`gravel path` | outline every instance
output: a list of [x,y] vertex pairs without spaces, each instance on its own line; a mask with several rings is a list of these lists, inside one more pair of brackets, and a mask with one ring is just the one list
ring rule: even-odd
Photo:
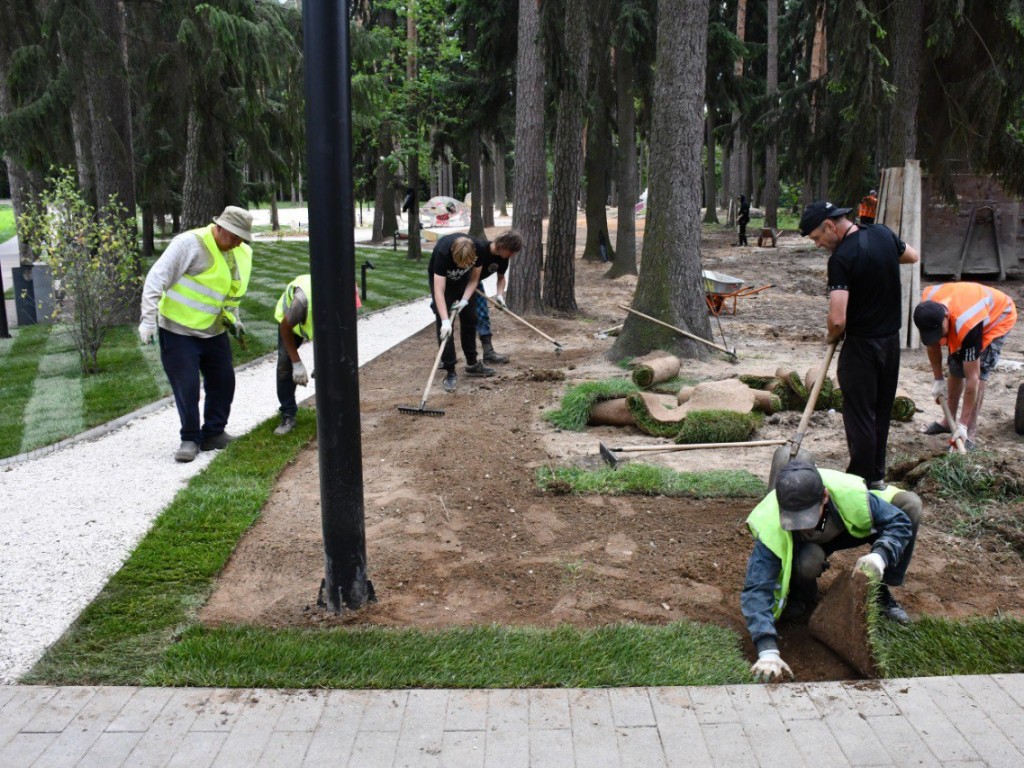
[[[144,414],[94,440],[78,442],[63,449],[0,470],[0,676],[0,684],[13,684],[69,626],[125,561],[155,519],[191,477],[204,469],[215,453],[203,453],[191,464],[177,464],[171,457],[178,444],[179,421],[173,403]],[[360,366],[427,326],[434,319],[427,298],[362,317],[357,324]],[[238,372],[234,405],[227,431],[242,435],[277,412],[273,356]],[[303,354],[309,367],[313,351],[304,345]],[[308,394],[313,394],[315,381],[311,381]]]

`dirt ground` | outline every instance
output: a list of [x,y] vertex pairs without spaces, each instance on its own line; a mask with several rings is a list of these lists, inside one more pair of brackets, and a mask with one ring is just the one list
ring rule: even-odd
[[[752,541],[743,523],[754,501],[551,495],[538,491],[534,474],[542,466],[602,467],[597,442],[641,444],[659,442],[633,429],[602,427],[579,433],[561,432],[542,419],[543,412],[557,406],[568,384],[626,374],[605,357],[615,339],[595,339],[596,332],[623,322],[617,304],[630,302],[636,278],[607,281],[601,264],[577,261],[576,292],[580,312],[574,318],[532,317],[534,324],[565,345],[564,353],[509,318],[492,313],[496,349],[513,357],[491,380],[460,377],[457,393],[443,394],[438,373],[427,406],[446,410],[442,418],[402,415],[395,406],[417,404],[435,350],[431,328],[365,366],[361,372],[365,517],[369,571],[380,602],[337,618],[315,606],[323,565],[316,444],[309,446],[284,472],[258,523],[242,540],[200,616],[204,622],[310,627],[334,624],[432,628],[474,624],[594,626],[620,622],[662,624],[683,619],[721,624],[739,632],[753,657],[738,602]],[[803,372],[824,359],[825,253],[791,232],[781,236],[778,248],[731,247],[732,234],[722,231],[703,243],[703,267],[743,278],[750,287],[772,284],[772,288],[737,302],[736,313],[720,316],[725,337],[738,349],[739,365],[714,355],[684,364],[685,375],[705,381],[785,367]],[[965,616],[1024,615],[1024,559],[1000,541],[959,538],[936,522],[947,502],[922,487],[926,516],[906,585],[895,593],[912,615]],[[943,452],[944,440],[919,433],[940,411],[929,399],[931,376],[923,349],[904,352],[900,387],[921,410],[910,423],[893,423],[889,444],[891,463],[917,461]],[[978,441],[1009,467],[1020,467],[1024,442],[1013,430],[1013,410],[1021,373],[1000,371],[991,376]],[[857,678],[857,674],[810,635],[805,622],[780,624],[783,655],[803,681]],[[767,480],[773,448],[646,454],[642,460],[683,471],[740,468]],[[847,459],[841,414],[815,412],[804,445],[822,466],[845,469]],[[756,438],[789,438],[801,414],[786,412],[765,421]],[[1003,360],[1024,360],[1024,333],[1018,328],[1004,347]],[[821,586],[852,566],[856,553],[838,553]],[[1021,296],[1020,282],[999,286],[1016,299]]]

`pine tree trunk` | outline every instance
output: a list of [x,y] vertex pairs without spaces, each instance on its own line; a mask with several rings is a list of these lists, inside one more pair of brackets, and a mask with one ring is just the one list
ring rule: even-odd
[[640,191],[639,176],[639,163],[636,142],[636,116],[633,90],[634,78],[634,60],[632,51],[624,46],[615,51],[615,72],[618,126],[617,173],[619,192],[617,211],[616,250],[613,264],[605,277],[614,278],[628,274],[637,275],[636,228],[635,206]]
[[716,152],[714,130],[714,111],[709,108],[705,121],[705,144],[706,152],[704,185],[706,210],[703,220],[706,223],[718,224],[717,205],[716,164]]
[[899,96],[893,105],[887,133],[888,151],[882,155],[887,158],[887,167],[903,167],[906,160],[917,158],[917,114],[921,88],[921,61],[923,53],[923,0],[903,0],[894,4],[895,19],[892,28],[893,68],[894,85]]
[[495,169],[490,150],[491,143],[485,140],[482,161],[482,198],[481,203],[484,228],[495,227],[494,214]]
[[[650,141],[651,148],[647,230],[645,237],[644,257],[633,304],[641,312],[710,340],[710,329],[701,273],[700,241],[701,153],[704,131],[703,110],[708,11],[708,0],[660,0]],[[707,348],[646,320],[630,315],[609,355],[615,359],[642,354],[657,348],[672,349],[683,357],[702,357]]]
[[538,314],[541,310],[541,272],[543,260],[543,219],[546,196],[545,142],[544,127],[544,53],[541,46],[539,11],[536,0],[519,0],[516,107],[513,227],[523,236],[523,250],[517,257],[506,298],[511,310],[521,314]]
[[[764,226],[776,229],[778,220],[777,213],[779,193],[778,133],[773,120],[769,123],[765,149],[765,178],[764,201],[765,215]],[[767,0],[767,38],[766,88],[769,99],[770,109],[777,110],[778,74],[778,0]]]
[[609,234],[607,215],[610,180],[613,173],[614,159],[611,129],[611,115],[615,106],[615,94],[612,82],[610,44],[609,1],[591,2],[588,9],[593,18],[593,36],[590,47],[590,67],[593,77],[592,96],[590,100],[587,126],[584,174],[586,181],[585,197],[586,231],[583,259],[590,261],[602,261],[601,240],[603,236],[607,259],[614,259],[614,254]]
[[581,145],[584,105],[584,91],[589,55],[589,45],[586,22],[587,10],[585,0],[566,0],[564,33],[565,39],[566,72],[558,96],[553,157],[553,184],[548,236],[548,250],[544,272],[544,303],[547,308],[573,313],[577,308],[575,297],[575,252],[582,149]]
[[469,233],[473,237],[484,237],[484,224],[482,215],[481,172],[481,138],[479,129],[474,128],[470,131],[468,156],[467,161],[469,177],[470,207],[471,211]]
[[506,178],[507,172],[504,147],[496,140],[492,142],[492,156],[494,160],[495,194],[495,207],[501,217],[508,217],[507,206]]
[[222,135],[215,122],[203,114],[200,106],[194,103],[189,110],[187,129],[187,145],[185,161],[185,172],[182,191],[181,225],[185,230],[204,226],[223,209],[224,202],[223,145]]
[[[392,174],[384,162],[379,162],[375,172],[375,200],[372,239],[376,243],[393,236],[397,232],[398,222],[393,199],[394,180]],[[380,151],[382,156],[389,156],[393,150],[393,143],[389,135],[383,135],[381,139]]]

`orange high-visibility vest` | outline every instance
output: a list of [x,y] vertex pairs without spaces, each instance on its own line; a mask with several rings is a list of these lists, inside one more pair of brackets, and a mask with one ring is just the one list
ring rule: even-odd
[[947,307],[949,326],[948,333],[944,340],[948,346],[950,353],[955,353],[962,347],[965,336],[980,323],[984,323],[982,349],[988,347],[993,340],[1007,334],[1015,324],[1017,316],[1016,308],[1011,298],[997,289],[971,282],[952,282],[926,288],[922,293],[922,301],[935,301]]
[[870,196],[865,196],[862,200],[859,206],[858,214],[860,218],[868,217],[874,219],[877,212],[878,201],[876,197]]

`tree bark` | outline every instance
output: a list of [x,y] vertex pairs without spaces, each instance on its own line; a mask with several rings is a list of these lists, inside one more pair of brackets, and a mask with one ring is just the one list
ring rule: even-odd
[[548,236],[548,251],[544,272],[544,303],[547,308],[573,313],[577,308],[575,297],[575,260],[577,219],[582,151],[581,141],[584,107],[584,92],[589,55],[588,29],[586,24],[587,10],[585,0],[566,0],[564,32],[564,41],[567,71],[560,86],[556,116],[552,199]]
[[635,205],[640,191],[638,154],[636,144],[636,115],[633,89],[634,77],[634,59],[632,51],[625,46],[616,49],[614,65],[616,85],[618,142],[616,167],[619,191],[617,210],[616,250],[613,265],[605,275],[609,278],[637,274],[636,229]]
[[766,87],[769,105],[768,106],[769,122],[767,131],[765,151],[764,226],[777,229],[777,213],[779,193],[779,172],[777,128],[776,130],[778,103],[777,99],[778,87],[778,0],[767,0],[767,48]]
[[484,140],[482,148],[482,194],[481,205],[484,228],[495,226],[494,213],[495,170],[491,152],[491,142]]
[[476,237],[483,237],[485,233],[482,214],[481,163],[481,137],[479,129],[474,127],[470,131],[468,156],[467,160],[469,177],[470,205],[470,226],[468,231],[469,235]]
[[714,131],[715,126],[714,119],[714,110],[708,108],[705,120],[705,145],[706,153],[704,184],[706,211],[703,219],[704,223],[719,223],[717,212],[716,154],[716,149]]
[[187,145],[182,196],[181,225],[185,230],[203,226],[222,210],[225,198],[225,183],[223,169],[223,137],[214,120],[204,114],[201,104],[193,103],[190,108],[187,127]]
[[593,26],[594,32],[590,47],[590,66],[594,87],[588,89],[593,95],[590,101],[584,165],[585,188],[586,240],[584,245],[583,260],[601,261],[601,238],[603,237],[608,260],[615,258],[609,234],[607,208],[614,162],[611,128],[611,114],[615,106],[615,94],[612,82],[610,44],[609,1],[591,2],[588,10],[595,17]]
[[923,54],[923,0],[900,0],[894,4],[895,21],[891,26],[892,32],[893,78],[897,93],[893,106],[887,134],[888,140],[887,167],[903,167],[906,160],[917,158],[917,114],[921,88],[921,61]]
[[[647,227],[643,263],[633,304],[638,310],[704,338],[711,337],[701,273],[700,240],[701,157],[708,12],[708,0],[660,0],[658,11],[657,53],[650,139],[651,153]],[[704,347],[663,327],[630,314],[609,355],[615,359],[646,353],[656,348],[671,350],[683,357],[696,358],[706,353]]]
[[495,191],[495,207],[498,211],[500,216],[504,217],[508,217],[507,207],[508,201],[506,187],[506,179],[507,171],[505,159],[505,148],[499,141],[495,140],[492,143],[492,155],[494,163]]
[[511,309],[519,314],[535,314],[541,311],[541,271],[543,259],[543,217],[546,197],[544,115],[544,57],[541,43],[538,0],[519,0],[517,63],[516,110],[513,226],[523,237],[523,250],[517,257],[506,298]]
[[[398,222],[393,201],[394,178],[385,161],[379,161],[375,173],[375,201],[372,240],[378,242],[394,235],[398,228]],[[393,151],[393,142],[390,136],[385,134],[381,139],[380,146],[381,156],[388,157]]]

